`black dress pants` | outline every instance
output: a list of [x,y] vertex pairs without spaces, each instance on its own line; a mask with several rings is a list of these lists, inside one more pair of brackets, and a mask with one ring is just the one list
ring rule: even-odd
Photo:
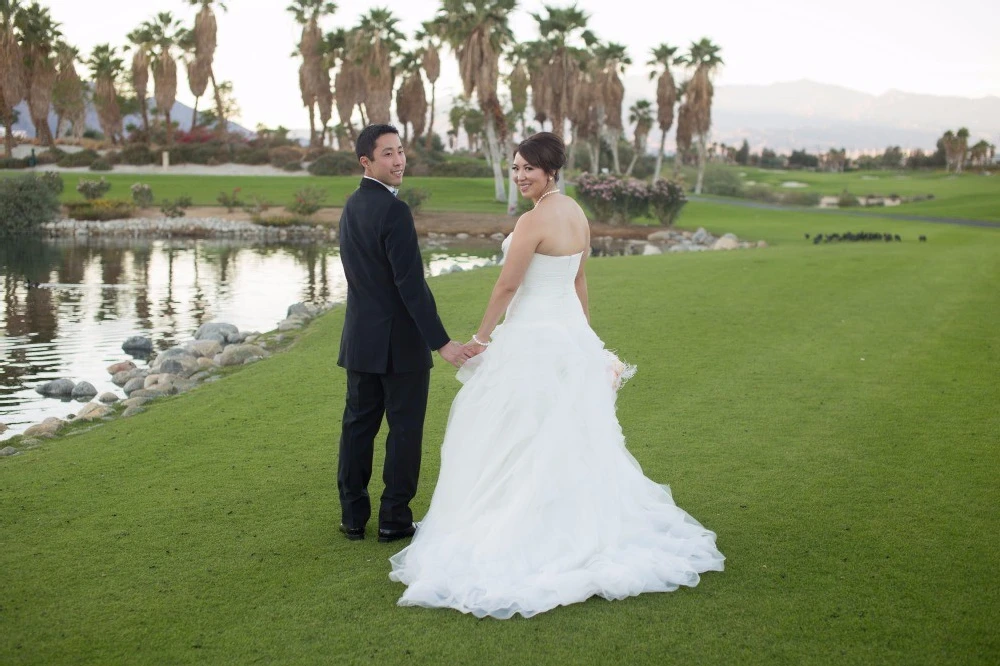
[[338,464],[338,488],[342,511],[342,523],[349,528],[365,527],[371,514],[368,486],[372,473],[374,442],[384,415],[389,426],[383,475],[385,489],[382,495],[379,513],[379,528],[394,530],[408,528],[414,520],[409,503],[416,494],[420,465],[423,428],[428,396],[430,370],[405,373],[373,374],[348,370],[346,403],[344,412]]

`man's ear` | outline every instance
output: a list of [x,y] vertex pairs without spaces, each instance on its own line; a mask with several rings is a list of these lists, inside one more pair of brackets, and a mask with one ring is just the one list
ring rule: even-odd
[[362,156],[359,161],[360,161],[361,166],[366,170],[368,169],[370,165],[370,161],[368,160],[367,156]]

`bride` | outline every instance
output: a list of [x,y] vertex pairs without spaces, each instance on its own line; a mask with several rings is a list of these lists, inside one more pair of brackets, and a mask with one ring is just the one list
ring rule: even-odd
[[509,618],[518,613],[525,617],[596,596],[612,599],[697,585],[701,571],[722,571],[724,557],[715,546],[715,535],[674,504],[668,488],[647,479],[627,449],[615,412],[616,387],[620,382],[601,341],[590,327],[585,265],[589,243],[589,224],[581,208],[555,185],[566,157],[562,140],[552,133],[535,134],[517,146],[512,169],[522,195],[534,200],[535,208],[521,217],[503,245],[505,261],[480,326],[469,344],[483,351],[465,364],[457,375],[464,384],[453,401],[441,454],[441,469],[429,510],[412,543],[392,558],[390,579],[407,584],[399,605],[451,608],[480,617]]

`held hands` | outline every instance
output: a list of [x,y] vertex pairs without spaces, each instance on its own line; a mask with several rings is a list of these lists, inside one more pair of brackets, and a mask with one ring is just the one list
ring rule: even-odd
[[461,367],[464,362],[478,353],[470,350],[468,345],[463,345],[456,341],[452,340],[437,351],[446,361],[457,367]]

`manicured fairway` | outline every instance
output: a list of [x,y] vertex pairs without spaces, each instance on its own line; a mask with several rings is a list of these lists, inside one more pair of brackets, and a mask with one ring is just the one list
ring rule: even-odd
[[[338,532],[335,466],[344,373],[334,365],[343,313],[335,309],[304,332],[292,350],[186,395],[155,404],[147,413],[44,444],[41,448],[0,461],[0,550],[5,556],[0,598],[0,664],[248,664],[993,664],[1000,653],[1000,491],[1000,302],[1000,231],[903,222],[869,227],[902,234],[904,242],[812,246],[801,234],[858,229],[855,220],[692,203],[681,223],[771,242],[765,250],[593,259],[587,264],[594,326],[600,336],[640,370],[619,396],[619,415],[631,450],[651,478],[671,485],[676,501],[714,531],[728,560],[726,572],[707,574],[697,588],[612,602],[596,599],[525,620],[483,621],[454,612],[395,607],[402,586],[389,582],[387,558],[401,546],[347,542]],[[443,319],[452,335],[463,339],[475,329],[497,268],[433,279]],[[417,516],[425,512],[439,467],[439,449],[450,401],[459,387],[451,367],[440,363],[434,370]],[[371,494],[382,492],[377,472]]]

